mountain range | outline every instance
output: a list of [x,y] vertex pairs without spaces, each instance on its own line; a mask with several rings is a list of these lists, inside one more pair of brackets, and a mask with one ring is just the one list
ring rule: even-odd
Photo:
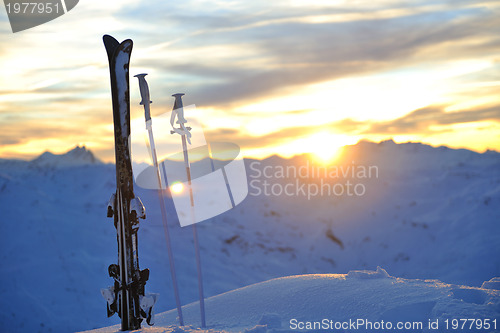
[[[272,279],[283,277],[312,274],[344,274],[356,270],[374,270],[380,266],[399,279],[425,280],[434,279],[450,285],[465,285],[478,291],[485,281],[500,276],[500,154],[492,151],[480,153],[414,143],[398,144],[391,141],[376,143],[362,141],[344,149],[341,159],[329,165],[317,164],[307,154],[287,159],[275,156],[263,160],[245,159],[250,194],[242,203],[228,212],[198,224],[206,297],[213,296]],[[98,290],[113,283],[107,274],[108,265],[117,261],[116,231],[111,220],[106,217],[106,205],[115,188],[115,165],[100,162],[86,147],[77,147],[66,154],[58,155],[47,152],[31,161],[0,160],[0,208],[2,212],[0,300],[0,316],[9,332],[50,332],[85,330],[119,323],[118,317],[106,318],[105,303]],[[136,193],[146,205],[147,219],[141,222],[139,233],[140,266],[152,270],[146,289],[161,294],[155,309],[157,313],[173,309],[174,303],[160,211],[156,192],[136,187]],[[167,198],[166,204],[183,305],[197,300],[196,272],[191,230],[179,226],[173,202]],[[495,297],[492,303],[497,315],[500,311]]]

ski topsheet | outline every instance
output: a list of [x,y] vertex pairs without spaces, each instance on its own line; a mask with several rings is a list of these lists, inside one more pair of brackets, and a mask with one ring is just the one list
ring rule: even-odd
[[121,330],[132,330],[140,328],[143,318],[147,319],[148,324],[152,324],[153,316],[152,308],[156,300],[156,295],[145,295],[145,285],[149,275],[149,269],[140,271],[139,267],[137,234],[139,227],[139,218],[145,218],[145,210],[140,199],[135,197],[133,190],[133,177],[129,143],[130,129],[129,67],[130,59],[133,43],[129,38],[121,43],[109,35],[105,35],[103,39],[109,62],[112,98],[115,145],[116,175],[116,193],[112,195],[108,207],[108,217],[113,217],[117,233],[118,253],[118,264],[109,265],[109,274],[114,280],[114,285],[107,289],[103,289],[102,293],[107,302],[109,316],[117,312],[121,319]]

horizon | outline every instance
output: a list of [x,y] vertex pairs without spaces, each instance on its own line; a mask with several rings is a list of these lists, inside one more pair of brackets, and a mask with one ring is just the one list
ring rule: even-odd
[[[244,155],[241,158],[250,160],[263,161],[270,158],[277,157],[285,160],[289,160],[298,157],[307,156],[308,160],[311,160],[313,163],[323,165],[332,165],[342,160],[342,151],[333,158],[324,159],[318,156],[313,152],[305,152],[289,156],[283,156],[279,154],[273,154],[258,158]],[[0,157],[3,160],[16,160],[29,162],[34,160],[47,153],[57,156],[62,156],[74,150],[85,148],[84,149],[92,154],[97,160],[106,164],[115,164],[114,155],[111,160],[106,160],[97,155],[94,150],[83,144],[74,144],[67,150],[57,153],[50,150],[46,150],[30,158],[8,158]],[[344,149],[348,147],[353,147],[358,145],[361,143],[369,143],[377,145],[391,142],[397,145],[414,144],[418,144],[430,147],[436,149],[443,147],[453,150],[466,150],[480,154],[484,154],[489,152],[500,153],[500,151],[490,149],[480,152],[470,149],[449,147],[445,145],[441,145],[437,146],[421,142],[410,141],[406,142],[396,142],[390,137],[389,139],[377,142],[364,139],[362,139],[354,144],[347,145],[340,147],[340,150]]]
[[232,142],[240,146],[246,156],[260,159],[274,155],[289,157],[311,152],[325,161],[333,159],[340,148],[364,140],[379,142],[392,138],[396,143],[411,142],[482,152],[489,150],[500,151],[500,48],[494,31],[500,29],[500,3],[489,0],[451,4],[445,1],[415,1],[411,5],[401,0],[348,2],[344,1],[304,0],[265,2],[216,2],[195,0],[175,4],[154,0],[146,6],[134,0],[102,3],[95,0],[80,3],[68,13],[50,22],[16,34],[11,32],[6,11],[0,11],[0,71],[0,158],[32,159],[47,150],[59,154],[68,150],[68,141],[87,146],[103,161],[114,161],[114,141],[108,63],[102,40],[104,34],[114,35],[119,41],[129,38],[134,42],[130,67],[130,93],[131,121],[144,120],[137,80],[133,76],[138,73],[146,73],[153,102],[151,109],[153,119],[172,109],[174,92],[185,92],[184,105],[197,105],[191,116],[199,120],[209,141]]

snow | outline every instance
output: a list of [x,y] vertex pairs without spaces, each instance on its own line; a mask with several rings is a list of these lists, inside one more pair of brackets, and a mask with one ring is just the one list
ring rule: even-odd
[[[389,322],[395,326],[398,322],[407,323],[422,323],[422,329],[402,330],[408,332],[436,332],[428,328],[429,322],[437,322],[441,328],[440,332],[444,331],[445,321],[462,315],[467,318],[473,315],[477,319],[497,319],[500,305],[500,291],[445,284],[434,280],[408,280],[389,276],[383,269],[379,268],[376,272],[364,271],[350,272],[346,274],[316,274],[293,276],[274,279],[245,287],[206,299],[207,325],[212,331],[235,332],[289,332],[303,325],[318,323],[335,327],[335,323],[345,323],[363,321],[356,331],[363,332],[371,331],[365,325],[383,322]],[[156,323],[154,329],[146,327],[134,332],[199,332],[199,308],[196,302],[183,307],[184,319],[190,326],[177,328],[176,311],[172,310],[156,316]],[[119,332],[120,325],[89,331],[93,333],[104,333]],[[479,332],[482,330],[461,330],[461,332]]]
[[[495,152],[479,153],[442,147],[435,148],[417,143],[399,144],[390,141],[377,144],[364,141],[347,148],[343,154],[345,163],[335,166],[377,166],[379,177],[363,178],[358,175],[326,179],[326,184],[362,184],[367,192],[362,196],[314,195],[309,200],[303,195],[257,195],[250,185],[248,197],[234,209],[198,225],[207,304],[207,320],[211,330],[267,329],[255,326],[262,320],[272,326],[278,315],[284,331],[293,311],[302,311],[305,318],[314,314],[310,307],[330,317],[342,314],[372,314],[375,319],[384,315],[396,319],[411,313],[430,313],[430,318],[485,316],[499,317],[498,280],[500,273],[500,154]],[[62,332],[79,331],[118,324],[119,317],[106,318],[106,304],[99,291],[113,283],[107,272],[108,265],[117,261],[116,232],[111,219],[106,218],[107,203],[115,188],[115,166],[68,154],[56,155],[47,153],[32,161],[0,160],[0,208],[4,214],[1,219],[0,250],[2,261],[0,268],[0,318],[7,332]],[[136,187],[136,193],[144,203],[147,219],[141,222],[139,233],[140,266],[152,271],[145,291],[161,294],[155,307],[158,327],[143,331],[196,331],[198,314],[197,293],[196,271],[191,228],[180,228],[172,201],[166,201],[181,300],[186,309],[186,322],[193,328],[175,328],[175,312],[164,312],[175,308],[157,192]],[[285,160],[276,156],[262,161],[245,160],[249,182],[266,180],[249,167],[271,171],[281,167],[306,165],[307,155]],[[317,292],[310,299],[298,298],[294,302],[284,296],[287,291],[297,290],[296,296],[300,297],[301,278]],[[226,328],[221,314],[214,313],[227,302],[235,308]],[[295,183],[296,179],[272,177],[266,181],[276,187]],[[300,184],[311,185],[320,183],[320,178],[298,178]],[[80,148],[71,154],[88,157],[91,152]],[[331,305],[323,311],[313,306],[314,302]],[[239,295],[244,298],[230,300],[230,295]]]
[[500,290],[500,277],[495,277],[487,281],[483,282],[481,288],[488,289],[493,289]]
[[372,271],[362,270],[358,271],[354,270],[355,271],[350,271],[347,275],[348,278],[367,279],[371,279],[384,278],[389,277],[388,273],[382,268],[379,266],[377,266],[377,270],[376,271]]

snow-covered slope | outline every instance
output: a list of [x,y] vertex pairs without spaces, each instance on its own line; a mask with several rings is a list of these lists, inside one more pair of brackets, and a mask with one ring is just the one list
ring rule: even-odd
[[[378,144],[365,142],[346,148],[341,161],[329,166],[326,178],[305,173],[280,177],[279,168],[316,168],[304,155],[288,160],[275,157],[262,161],[246,160],[250,194],[237,208],[198,225],[206,295],[212,296],[274,278],[302,274],[344,274],[351,270],[385,268],[394,276],[411,279],[438,279],[446,283],[479,287],[483,282],[500,275],[500,154],[493,152],[478,154],[470,151],[431,147],[415,143],[398,145],[391,141]],[[112,221],[106,218],[106,203],[115,189],[115,166],[110,164],[90,163],[85,158],[70,166],[59,158],[57,162],[34,166],[34,162],[0,160],[0,208],[2,212],[0,242],[0,317],[8,332],[61,332],[90,329],[119,323],[118,317],[106,318],[105,303],[98,290],[112,283],[106,272],[108,265],[117,261],[116,234]],[[161,293],[155,311],[161,312],[175,308],[157,193],[136,188],[136,193],[146,205],[147,219],[141,223],[139,234],[140,266],[152,270],[146,290]],[[197,300],[196,274],[191,228],[179,228],[172,202],[167,201],[169,221],[183,305]],[[311,190],[322,181],[337,190],[347,190],[347,181],[364,186],[364,195],[304,195],[300,190],[294,195],[256,193],[264,188],[264,180],[275,189],[286,186],[290,192],[302,186]],[[377,176],[365,177],[360,173],[341,172],[353,168],[376,166]]]
[[[319,274],[294,276],[278,278],[252,285],[206,299],[207,326],[213,331],[232,332],[290,332],[298,330],[334,332],[385,332],[402,327],[397,331],[406,332],[445,332],[447,323],[450,332],[457,318],[475,318],[471,330],[468,321],[466,329],[459,329],[460,332],[499,332],[498,319],[500,304],[500,291],[445,284],[435,280],[409,280],[391,277],[382,268],[375,271],[352,271],[347,274]],[[183,308],[184,318],[187,326],[178,328],[177,312],[173,310],[157,315],[155,328],[145,328],[135,332],[199,332],[200,323],[198,303],[192,303]],[[93,333],[104,333],[119,332],[120,325],[91,331]],[[483,325],[490,323],[490,329],[477,329],[476,325]]]

